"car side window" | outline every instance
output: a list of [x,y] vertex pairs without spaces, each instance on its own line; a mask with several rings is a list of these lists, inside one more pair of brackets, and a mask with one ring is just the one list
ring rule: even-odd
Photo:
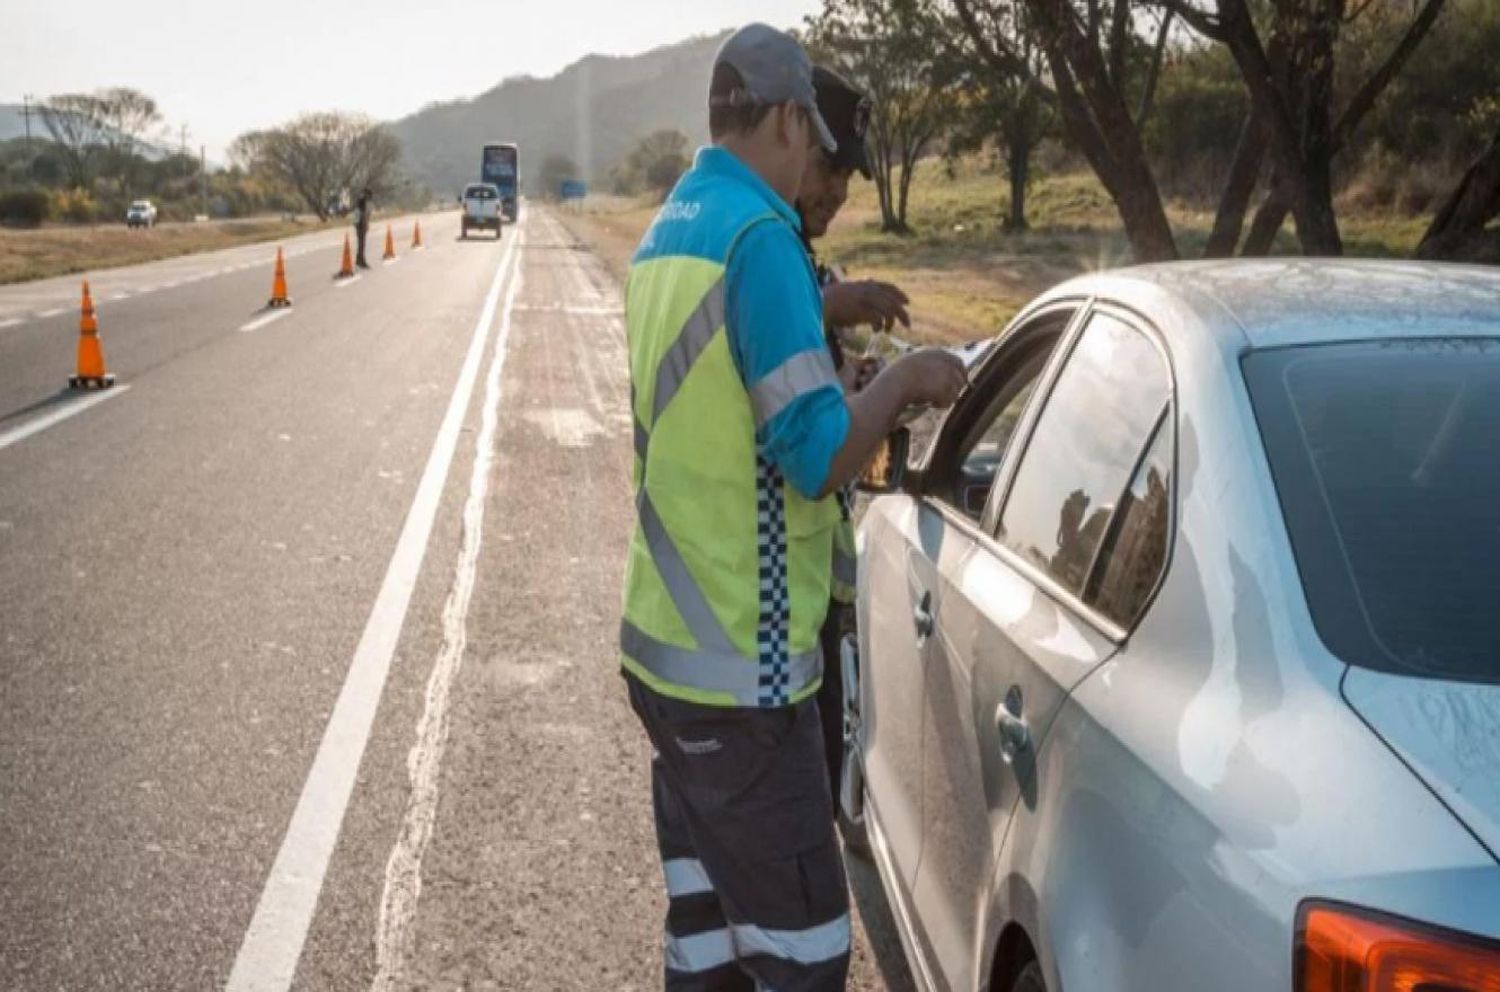
[[1173,455],[1171,418],[1164,412],[1151,443],[1117,509],[1112,527],[1098,556],[1084,600],[1126,630],[1133,626],[1154,590],[1166,562],[1171,517],[1170,502]]
[[[1117,510],[1127,511],[1142,454],[1153,438],[1170,396],[1170,377],[1163,359],[1147,336],[1108,313],[1095,313],[1090,319],[1063,367],[1032,432],[1001,515],[998,537],[1003,544],[1044,571],[1070,592],[1084,599],[1086,584],[1105,541],[1115,533],[1112,523]],[[1111,609],[1118,611],[1123,594],[1118,570],[1127,568],[1125,548],[1115,541],[1121,559],[1110,593]],[[1148,488],[1143,500],[1149,501],[1150,475],[1140,483]]]
[[976,522],[981,520],[991,491],[1009,451],[1023,414],[1072,311],[1046,315],[1023,331],[996,358],[996,365],[982,371],[973,388],[979,392],[980,407],[945,427],[936,475],[941,480],[931,492]]

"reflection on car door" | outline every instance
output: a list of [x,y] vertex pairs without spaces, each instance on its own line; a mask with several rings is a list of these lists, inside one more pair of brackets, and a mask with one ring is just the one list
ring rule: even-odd
[[[1165,362],[1148,335],[1107,312],[1089,315],[1039,390],[1046,398],[1032,415],[1026,444],[1009,443],[990,505],[1000,509],[996,535],[979,525],[953,529],[950,552],[936,562],[938,611],[926,671],[923,741],[923,852],[913,899],[925,942],[947,987],[968,989],[979,985],[977,947],[995,859],[1015,802],[1034,790],[1032,755],[1070,689],[1116,650],[1121,624],[1096,609],[1101,591],[1090,578],[1107,560],[1118,530],[1116,511],[1130,513],[1132,485],[1169,401],[1170,379]],[[960,508],[939,508],[950,520],[959,518]],[[1103,589],[1118,598],[1118,582]]]
[[[921,738],[924,667],[928,641],[922,611],[931,609],[930,597],[924,598],[921,589],[931,588],[935,554],[941,542],[941,519],[912,503],[886,521],[872,514],[873,529],[865,531],[867,553],[862,562],[863,612],[859,619],[863,645],[861,705],[865,739],[864,766],[870,808],[879,823],[886,856],[903,893],[910,893],[921,851]],[[931,557],[919,549],[926,547],[933,552]]]

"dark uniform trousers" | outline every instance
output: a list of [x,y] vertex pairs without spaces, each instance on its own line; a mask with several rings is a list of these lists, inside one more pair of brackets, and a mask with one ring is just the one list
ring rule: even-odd
[[836,839],[818,708],[814,699],[779,708],[731,708],[696,705],[662,696],[626,674],[631,703],[656,749],[652,770],[656,826],[669,903],[664,947],[665,987],[669,992],[708,992],[712,990],[804,992],[843,991],[849,966],[850,926],[848,895],[840,848]]

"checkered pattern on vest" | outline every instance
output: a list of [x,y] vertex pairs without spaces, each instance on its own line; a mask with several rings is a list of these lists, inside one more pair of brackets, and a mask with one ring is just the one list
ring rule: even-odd
[[757,455],[757,528],[759,575],[759,621],[757,630],[760,705],[779,706],[789,703],[790,658],[789,649],[790,602],[787,573],[787,536],[783,478],[776,466],[761,455]]
[[837,488],[834,492],[842,520],[847,521],[851,519],[854,500],[854,485],[852,484]]

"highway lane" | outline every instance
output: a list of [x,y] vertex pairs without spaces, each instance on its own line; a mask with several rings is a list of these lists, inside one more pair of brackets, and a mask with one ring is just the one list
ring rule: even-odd
[[[0,920],[0,988],[210,989],[228,982],[288,840],[321,744],[388,575],[477,332],[483,336],[476,375],[435,512],[368,740],[305,935],[275,929],[268,945],[296,963],[281,989],[493,989],[654,988],[659,965],[662,901],[650,825],[646,745],[619,687],[613,643],[629,510],[629,421],[618,286],[548,213],[536,209],[501,242],[456,242],[457,215],[422,221],[429,247],[340,290],[329,281],[336,246],[291,259],[292,314],[244,333],[269,289],[270,267],[225,273],[101,307],[106,355],[129,392],[0,450]],[[75,318],[0,332],[0,431],[34,419],[70,369]],[[860,938],[854,989],[908,988],[872,877],[854,873],[875,942]]]

